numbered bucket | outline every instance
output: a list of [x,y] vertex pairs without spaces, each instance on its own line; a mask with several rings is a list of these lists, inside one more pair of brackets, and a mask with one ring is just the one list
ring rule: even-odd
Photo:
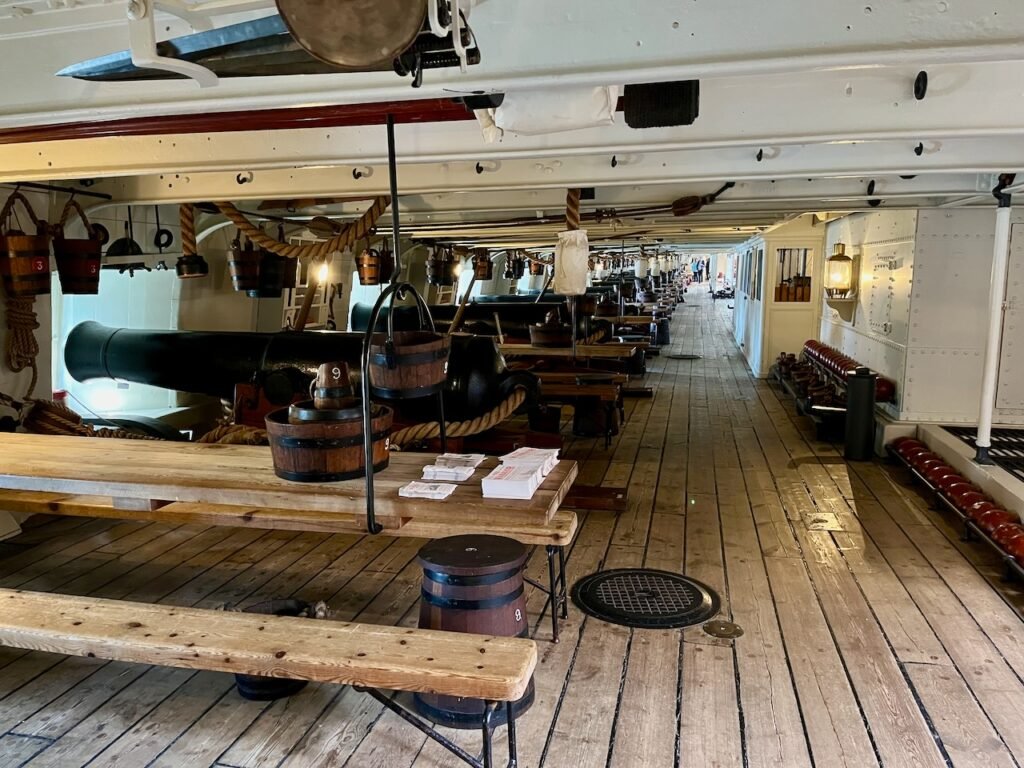
[[[60,220],[54,229],[53,249],[62,292],[67,295],[84,295],[97,294],[101,269],[102,236],[90,223],[81,207],[74,200],[70,200],[65,206]],[[64,229],[68,219],[72,213],[76,213],[84,226],[87,237],[83,239],[69,239],[64,237]]]
[[[50,238],[46,222],[37,218],[27,199],[16,191],[9,197],[0,213],[0,267],[0,273],[6,294],[11,297],[32,297],[50,293]],[[10,225],[15,202],[21,202],[36,230],[36,235],[28,235]]]

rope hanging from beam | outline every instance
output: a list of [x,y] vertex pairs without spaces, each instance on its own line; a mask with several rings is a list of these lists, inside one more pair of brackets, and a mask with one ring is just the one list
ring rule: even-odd
[[580,207],[581,191],[578,187],[567,190],[566,203],[566,228],[572,231],[579,230],[581,221]]
[[390,196],[384,195],[377,197],[361,218],[348,226],[337,235],[328,240],[316,243],[296,244],[283,243],[268,235],[251,222],[231,202],[214,202],[218,209],[257,246],[283,257],[291,258],[306,257],[325,259],[330,253],[343,250],[357,241],[366,238],[371,232],[376,222],[390,204]]
[[40,350],[35,332],[40,326],[34,308],[35,297],[10,297],[6,298],[6,323],[8,331],[6,342],[6,359],[8,367],[12,372],[17,373],[28,368],[31,372],[31,378],[24,399],[30,399],[38,381],[38,371],[36,359]]

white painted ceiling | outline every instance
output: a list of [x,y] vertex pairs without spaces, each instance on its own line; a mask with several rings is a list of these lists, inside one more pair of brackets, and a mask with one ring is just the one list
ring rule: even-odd
[[[0,63],[5,85],[0,128],[156,115],[442,97],[473,90],[519,91],[700,78],[701,114],[693,126],[635,131],[622,124],[534,136],[506,135],[500,143],[487,144],[474,121],[397,126],[402,217],[409,232],[466,242],[526,246],[551,240],[569,185],[596,188],[584,211],[604,210],[601,222],[587,224],[594,242],[647,238],[702,248],[727,247],[794,214],[887,207],[990,204],[995,174],[1024,169],[1024,8],[1018,0],[650,0],[638,4],[598,0],[481,0],[469,16],[484,59],[478,67],[427,72],[422,90],[388,72],[224,81],[205,90],[186,80],[155,83],[84,83],[52,75],[67,64],[126,48],[125,2],[96,0],[1,0],[0,5]],[[96,188],[139,202],[226,199],[246,202],[307,197],[367,197],[387,191],[386,146],[383,126],[98,139],[0,145],[0,182],[101,179]],[[161,38],[270,11],[272,3],[229,0],[187,3],[192,16],[159,15]],[[711,193],[727,180],[738,184],[694,216],[630,215],[628,209],[669,205],[675,198]],[[354,217],[365,204],[347,203],[303,211]],[[913,97],[914,78],[927,69],[930,86],[923,101]],[[512,218],[535,222],[501,225]]]

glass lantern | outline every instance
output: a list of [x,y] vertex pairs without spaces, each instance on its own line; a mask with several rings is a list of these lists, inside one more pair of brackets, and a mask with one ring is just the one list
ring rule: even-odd
[[854,295],[856,288],[854,278],[854,263],[852,258],[845,254],[845,244],[836,242],[832,255],[826,260],[824,282],[827,297],[833,299],[848,299]]

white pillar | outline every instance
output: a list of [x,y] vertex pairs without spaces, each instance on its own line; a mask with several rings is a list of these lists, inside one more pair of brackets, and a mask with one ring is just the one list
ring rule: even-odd
[[975,442],[977,447],[975,461],[982,464],[993,464],[987,453],[991,445],[991,432],[1000,358],[1002,329],[1011,231],[1010,220],[1011,216],[1010,195],[998,193],[999,205],[997,210],[994,249],[990,283],[989,306],[989,317],[981,393],[978,428]]

